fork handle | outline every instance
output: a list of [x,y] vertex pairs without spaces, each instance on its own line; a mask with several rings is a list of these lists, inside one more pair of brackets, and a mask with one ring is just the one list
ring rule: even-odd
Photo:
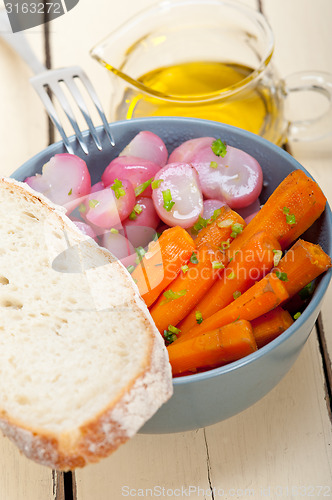
[[0,13],[0,37],[4,39],[7,44],[21,57],[32,70],[36,74],[46,71],[45,67],[38,59],[35,54],[32,50],[26,38],[22,32],[12,33],[9,21],[5,10]]

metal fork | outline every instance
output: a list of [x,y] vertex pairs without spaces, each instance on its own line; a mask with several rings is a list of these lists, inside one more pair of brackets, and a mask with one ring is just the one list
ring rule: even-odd
[[66,148],[69,153],[74,154],[74,149],[66,134],[50,96],[49,91],[55,96],[65,113],[75,133],[77,139],[82,149],[87,156],[89,154],[87,136],[83,135],[77,122],[70,103],[67,98],[60,85],[61,83],[65,84],[84,118],[87,124],[92,138],[97,148],[101,151],[102,145],[81,92],[76,83],[77,79],[81,81],[90,97],[100,116],[107,136],[113,147],[115,143],[107,120],[101,104],[97,95],[89,79],[84,71],[78,66],[74,66],[52,70],[48,70],[42,65],[33,52],[22,32],[12,33],[6,11],[2,10],[0,13],[0,35],[21,57],[28,65],[36,75],[29,80],[41,99],[49,116],[59,132]]

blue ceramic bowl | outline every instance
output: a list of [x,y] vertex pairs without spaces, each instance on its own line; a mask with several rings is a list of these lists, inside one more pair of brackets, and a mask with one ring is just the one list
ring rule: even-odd
[[[195,429],[217,423],[234,415],[255,403],[275,387],[292,366],[311,332],[321,307],[321,303],[331,277],[331,270],[322,277],[309,304],[298,320],[285,332],[276,339],[256,352],[236,362],[210,371],[180,378],[174,380],[174,395],[140,430],[144,433],[169,433]],[[189,139],[202,136],[212,136],[220,138],[228,144],[243,149],[257,159],[263,170],[265,182],[261,197],[261,203],[265,201],[279,183],[293,170],[300,169],[305,170],[296,160],[282,149],[251,133],[219,123],[195,119],[167,117],[163,118],[147,118],[118,122],[111,125],[116,145],[113,149],[101,128],[98,132],[104,148],[101,152],[97,150],[91,139],[89,145],[91,152],[88,158],[82,153],[74,137],[72,141],[76,154],[86,160],[90,171],[93,183],[99,181],[103,171],[108,164],[140,130],[149,130],[155,132],[164,140],[170,152],[182,142]],[[305,234],[304,238],[320,245],[330,256],[332,247],[331,222],[331,212],[328,206],[320,218]],[[12,175],[20,181],[36,173],[40,173],[43,165],[55,154],[66,152],[61,142],[52,145],[28,161]]]

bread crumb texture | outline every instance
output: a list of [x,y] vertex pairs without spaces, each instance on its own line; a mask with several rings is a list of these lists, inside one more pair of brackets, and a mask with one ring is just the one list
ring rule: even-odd
[[0,428],[29,458],[54,468],[67,470],[96,461],[112,452],[136,432],[172,394],[171,371],[165,346],[131,278],[123,266],[106,251],[78,231],[60,208],[48,202],[43,196],[34,194],[26,185],[8,179],[0,179]]

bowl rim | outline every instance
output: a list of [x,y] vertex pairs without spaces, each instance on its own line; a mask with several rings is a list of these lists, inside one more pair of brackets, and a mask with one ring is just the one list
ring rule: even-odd
[[[266,355],[283,343],[294,334],[297,329],[302,327],[310,316],[319,305],[324,296],[330,282],[332,275],[332,268],[330,268],[322,277],[310,301],[299,318],[284,332],[275,339],[256,351],[238,360],[223,366],[206,371],[178,377],[172,377],[173,386],[180,386],[190,383],[201,382],[211,378],[219,377],[223,374],[230,373],[240,368],[247,366]],[[185,125],[195,123],[204,125],[204,123],[215,126],[221,126],[224,130],[235,133],[239,139],[246,138],[273,151],[289,163],[290,162],[295,169],[301,169],[307,175],[315,180],[311,174],[290,154],[285,150],[264,138],[253,133],[240,128],[214,121],[196,118],[162,116],[164,117],[152,117],[136,118],[129,120],[121,120],[116,122],[110,123],[110,128],[128,128],[132,123],[137,123],[141,131],[145,123],[149,126],[154,123],[160,124],[170,122],[179,121]],[[61,140],[48,146],[30,158],[11,174],[13,178],[25,170],[27,165],[32,162],[37,162],[48,152],[52,155],[58,148],[65,148]],[[330,206],[327,200],[326,204],[325,213],[332,228],[332,214]],[[103,125],[96,127],[98,135],[104,132]],[[75,143],[76,139],[75,135],[68,137],[69,143]],[[332,252],[332,229],[330,233],[329,244]],[[89,130],[84,130],[82,136],[90,136]]]

